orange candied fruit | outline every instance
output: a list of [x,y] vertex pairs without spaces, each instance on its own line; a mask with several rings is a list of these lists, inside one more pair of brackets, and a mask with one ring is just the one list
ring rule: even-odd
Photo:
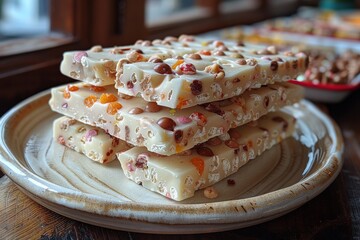
[[78,91],[79,89],[79,87],[72,85],[68,85],[65,89],[63,93],[63,97],[66,99],[69,99],[70,97],[70,92]]
[[84,99],[84,102],[85,106],[89,108],[92,107],[97,100],[97,97],[93,95],[91,95],[87,97]]
[[211,51],[209,50],[201,50],[200,49],[199,54],[204,55],[209,55],[207,56],[211,55]]
[[103,104],[117,101],[118,99],[114,94],[108,93],[103,93],[102,95],[101,93],[100,99],[100,103],[102,103]]
[[66,99],[69,99],[70,97],[70,93],[68,89],[66,88],[63,93],[63,97]]
[[122,105],[118,102],[110,102],[107,108],[107,113],[111,115],[112,115],[116,114],[118,110],[122,108]]
[[184,60],[182,59],[180,59],[176,61],[171,67],[174,71],[175,70],[177,66],[182,65],[180,64],[184,63]]
[[105,87],[99,86],[94,86],[92,85],[88,88],[92,91],[97,92],[102,92],[106,90]]
[[204,161],[203,159],[198,157],[195,157],[191,159],[191,163],[195,166],[197,170],[200,175],[200,177],[203,173],[204,169]]
[[188,100],[184,99],[186,98],[180,97],[179,97],[177,106],[176,107],[177,109],[181,109],[188,104]]
[[80,90],[79,89],[79,87],[74,85],[69,85],[68,84],[67,89],[72,92]]

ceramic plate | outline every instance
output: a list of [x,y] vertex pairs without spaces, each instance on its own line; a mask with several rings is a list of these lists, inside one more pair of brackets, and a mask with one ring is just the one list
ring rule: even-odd
[[257,224],[283,215],[299,207],[323,191],[337,176],[342,166],[343,141],[338,126],[309,102],[305,100],[294,106],[285,109],[298,119],[296,133],[290,138],[277,145],[243,167],[238,172],[230,177],[236,183],[228,185],[226,179],[215,185],[220,197],[212,200],[204,198],[201,189],[194,197],[183,202],[175,202],[147,190],[126,179],[117,160],[106,166],[90,161],[83,156],[60,145],[52,140],[52,121],[59,116],[50,110],[48,103],[51,92],[47,91],[34,96],[18,105],[1,118],[0,125],[0,168],[8,176],[30,197],[47,208],[67,217],[95,225],[121,230],[151,233],[202,233],[228,230]]

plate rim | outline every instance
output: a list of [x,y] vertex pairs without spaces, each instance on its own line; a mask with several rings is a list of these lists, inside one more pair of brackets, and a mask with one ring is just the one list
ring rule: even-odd
[[[343,151],[343,140],[340,129],[334,121],[310,102],[306,100],[301,100],[301,103],[306,105],[312,111],[316,113],[325,124],[328,130],[329,126],[334,129],[332,139],[336,137],[333,148],[334,152],[330,154],[325,164],[315,172],[298,182],[288,187],[279,189],[268,193],[248,198],[209,203],[187,204],[175,204],[177,205],[151,203],[143,207],[144,203],[112,201],[106,198],[66,188],[55,184],[37,175],[22,165],[20,161],[15,157],[6,142],[4,136],[6,127],[12,119],[31,103],[50,98],[50,88],[32,96],[18,104],[3,115],[0,121],[0,169],[17,185],[23,190],[42,199],[61,206],[67,208],[104,217],[110,217],[120,220],[140,222],[147,224],[165,224],[169,228],[180,225],[195,224],[239,224],[260,219],[257,215],[261,214],[263,218],[271,218],[271,213],[274,206],[271,202],[276,202],[278,194],[282,194],[282,200],[277,202],[278,217],[302,205],[317,196],[333,182],[341,170],[343,163],[342,155]],[[85,208],[77,202],[71,201],[71,197],[88,201],[87,204],[94,204],[98,201],[111,204],[112,210],[105,208]],[[37,188],[30,188],[35,183],[27,180],[31,179],[39,184]],[[253,201],[262,207],[256,208],[249,205]],[[196,212],[200,210],[202,211],[201,219]],[[288,198],[296,200],[285,203]],[[156,213],[151,218],[149,212]],[[306,198],[302,193],[307,190]],[[122,229],[121,226],[115,226],[116,229]],[[61,192],[54,190],[59,189],[64,190]],[[48,185],[41,185],[44,181]],[[131,229],[136,230],[143,232],[141,229]],[[48,186],[54,186],[51,190]],[[177,216],[181,210],[181,216]],[[74,216],[67,216],[75,219]],[[72,203],[64,201],[66,199]]]

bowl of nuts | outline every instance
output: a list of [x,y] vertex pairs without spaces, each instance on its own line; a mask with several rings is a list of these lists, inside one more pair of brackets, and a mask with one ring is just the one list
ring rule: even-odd
[[320,102],[335,103],[341,101],[352,92],[360,88],[360,54],[350,50],[340,53],[323,53],[310,54],[310,64],[304,75],[299,76],[296,80],[292,80],[292,82],[305,87],[305,97],[311,100]]

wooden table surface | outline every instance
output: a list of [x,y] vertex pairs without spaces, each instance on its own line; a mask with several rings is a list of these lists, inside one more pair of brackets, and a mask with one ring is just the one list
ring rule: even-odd
[[332,116],[341,128],[345,139],[344,166],[339,176],[323,193],[296,210],[286,215],[271,221],[251,227],[218,233],[191,235],[156,235],[118,231],[94,226],[69,219],[48,210],[35,202],[22,193],[8,177],[0,173],[0,229],[0,239],[131,239],[212,239],[345,239],[360,239],[360,89],[344,101],[337,104],[320,105],[321,108]]

